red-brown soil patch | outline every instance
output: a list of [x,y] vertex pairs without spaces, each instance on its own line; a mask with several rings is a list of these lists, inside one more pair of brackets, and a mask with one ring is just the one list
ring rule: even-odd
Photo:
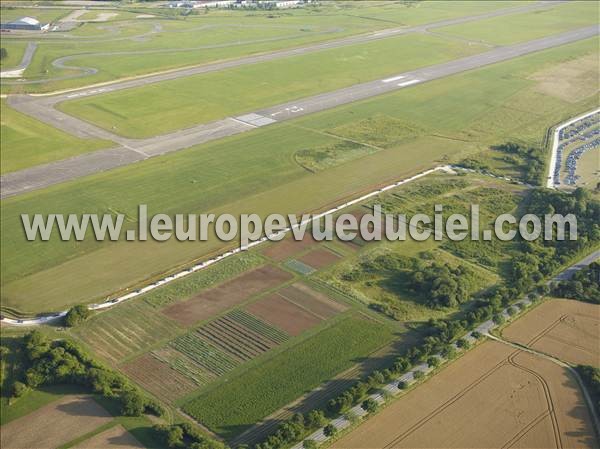
[[188,300],[174,304],[163,310],[164,314],[184,325],[189,326],[199,321],[207,319],[243,302],[254,295],[282,284],[292,278],[291,274],[270,264],[247,272],[218,286],[205,291]]
[[298,259],[302,262],[318,270],[319,269],[326,267],[336,262],[341,257],[336,254],[326,249],[322,248],[318,248],[311,251]]
[[322,318],[326,319],[346,310],[347,307],[330,299],[324,294],[314,290],[303,283],[296,283],[277,292],[282,296]]
[[246,309],[247,311],[272,325],[276,326],[290,335],[295,336],[312,327],[321,322],[320,318],[277,294],[273,294],[257,302],[250,304]]
[[291,236],[286,237],[284,240],[270,243],[263,252],[264,255],[276,261],[282,261],[318,243],[313,238],[311,234],[307,232],[300,241],[296,240]]

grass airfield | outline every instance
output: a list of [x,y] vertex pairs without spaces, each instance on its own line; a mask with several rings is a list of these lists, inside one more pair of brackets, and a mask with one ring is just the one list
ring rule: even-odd
[[[57,339],[77,342],[97,360],[119,373],[166,410],[162,417],[121,417],[114,404],[80,389],[61,386],[27,390],[22,398],[8,400],[13,381],[25,364],[11,345],[26,331],[2,326],[2,426],[3,438],[18,438],[29,421],[45,412],[55,432],[31,436],[25,444],[48,438],[52,447],[86,447],[121,440],[130,447],[164,448],[151,426],[187,422],[197,430],[238,449],[262,440],[295,414],[326,407],[329,400],[427,340],[429,319],[463,320],[490,288],[509,283],[512,259],[520,253],[519,242],[341,242],[288,241],[267,243],[106,310],[73,327],[41,326],[42,331]],[[137,204],[147,204],[151,213],[257,214],[318,212],[434,166],[470,159],[485,163],[493,173],[521,180],[526,167],[490,146],[512,141],[528,146],[545,147],[548,128],[598,105],[598,41],[595,37],[233,136],[0,201],[2,315],[23,317],[101,301],[135,289],[234,246],[212,238],[207,242],[96,242],[89,234],[84,241],[60,242],[56,231],[49,242],[26,242],[20,220],[22,213],[125,213],[125,229],[137,229]],[[327,2],[313,8],[282,11],[213,11],[182,17],[172,11],[135,5],[113,10],[92,9],[76,17],[82,22],[71,31],[39,37],[37,50],[25,77],[40,84],[7,84],[2,79],[2,93],[39,93],[302,45],[395,27],[406,27],[533,2],[431,1],[421,3],[375,2]],[[590,2],[572,2],[548,10],[513,15],[308,54],[62,103],[61,110],[128,137],[147,137],[286,101],[485,51],[491,47],[529,40],[597,23],[598,6]],[[343,212],[365,213],[375,202],[396,213],[428,212],[440,201],[453,213],[481,203],[483,221],[490,223],[497,214],[520,211],[532,193],[528,186],[481,174],[434,174],[387,192]],[[77,138],[14,111],[2,100],[2,174],[111,147],[111,142]],[[431,268],[434,261],[467,268],[469,300],[437,309],[411,283],[412,267]],[[10,56],[2,61],[3,71],[18,63],[28,38],[2,36]],[[86,402],[99,422],[74,414],[67,419],[61,404],[75,400]],[[94,76],[49,80],[79,73],[52,65],[62,56],[69,65],[98,68]],[[362,429],[374,428],[391,412],[387,410],[334,445],[355,439],[364,446]],[[561,426],[589,433],[587,416],[567,419],[560,409]],[[583,410],[576,386],[559,391],[560,402]],[[48,9],[35,16],[43,21],[63,18],[76,10]],[[1,8],[2,22],[33,13],[31,9]],[[463,362],[480,357],[488,342],[447,369],[450,373],[465,369]],[[566,380],[565,373],[548,368],[548,378]],[[469,418],[449,408],[450,423]],[[591,185],[598,173],[587,169],[584,180]],[[527,441],[548,442],[538,432]],[[494,364],[505,359],[508,349],[498,358],[486,358]],[[93,22],[107,13],[116,12],[105,21]],[[378,265],[382,258],[400,265]],[[403,398],[386,410],[402,407]],[[66,422],[71,432],[52,422]]]

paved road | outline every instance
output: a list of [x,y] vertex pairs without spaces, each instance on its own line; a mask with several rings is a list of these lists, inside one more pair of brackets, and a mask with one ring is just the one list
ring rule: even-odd
[[553,280],[558,281],[567,280],[571,279],[576,272],[588,266],[595,261],[600,259],[600,250],[597,250],[577,263],[571,266],[564,271],[557,275]]
[[122,166],[151,157],[175,151],[214,140],[248,131],[252,129],[287,120],[391,92],[430,81],[557,46],[596,36],[600,28],[595,25],[548,37],[509,46],[495,48],[487,52],[395,75],[385,79],[376,80],[264,109],[237,117],[232,117],[153,138],[139,140],[124,138],[84,121],[60,112],[53,108],[57,98],[65,98],[83,95],[92,95],[103,92],[102,88],[50,97],[40,97],[12,96],[8,98],[9,103],[19,110],[54,126],[81,137],[91,137],[116,141],[119,147],[78,156],[68,159],[4,175],[0,178],[1,198],[6,198],[98,172]]

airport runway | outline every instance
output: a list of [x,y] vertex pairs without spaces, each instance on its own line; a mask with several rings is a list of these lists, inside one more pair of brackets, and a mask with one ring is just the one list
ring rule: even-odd
[[[477,68],[511,59],[531,53],[596,36],[599,30],[598,25],[580,29],[514,45],[495,48],[487,52],[399,74],[383,79],[368,82],[290,102],[236,117],[232,117],[153,138],[139,140],[123,138],[93,125],[60,112],[51,107],[41,110],[45,113],[41,120],[81,137],[97,137],[118,142],[120,147],[95,152],[5,175],[0,178],[1,197],[6,198],[98,172],[125,165],[151,157],[175,151],[224,137],[238,134],[249,130],[380,95]],[[36,104],[28,101],[31,97],[8,97],[18,110],[28,113],[30,106]],[[52,100],[56,97],[37,97],[44,101]]]
[[[173,70],[168,73],[163,73],[141,77],[128,81],[118,81],[109,85],[102,93],[125,89],[192,75],[211,72],[244,65],[252,64],[329,49],[358,44],[399,35],[420,32],[426,32],[431,29],[460,24],[507,15],[552,8],[567,0],[544,0],[527,5],[500,9],[481,14],[450,19],[412,27],[403,27],[387,29],[365,34],[357,35],[304,46],[290,49],[285,49],[263,54],[239,58],[232,60]],[[58,58],[52,62],[55,67],[73,70],[79,70],[80,73],[55,77],[50,79],[34,80],[5,81],[4,84],[20,85],[25,84],[41,84],[51,81],[76,78],[92,75],[98,72],[97,68],[89,67],[81,67],[65,65],[68,61],[81,55]],[[49,33],[38,36],[36,38],[54,39],[56,34]],[[70,99],[68,96],[56,96],[54,104]],[[90,41],[90,38],[78,37],[77,39]],[[106,56],[111,53],[104,52],[97,54]],[[171,49],[167,51],[177,52],[179,49]],[[116,38],[116,40],[131,38],[132,37]],[[241,44],[252,43],[252,41],[238,43]],[[117,56],[122,52],[113,52]],[[70,35],[64,35],[60,38],[65,38]],[[113,39],[106,38],[102,42]],[[85,56],[92,56],[95,54],[91,53]],[[153,34],[154,30],[146,34]],[[198,50],[204,48],[199,46]],[[262,40],[267,41],[272,39]]]

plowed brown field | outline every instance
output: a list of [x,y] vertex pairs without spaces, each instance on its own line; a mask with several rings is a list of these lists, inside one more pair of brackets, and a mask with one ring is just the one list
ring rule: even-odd
[[328,266],[336,262],[341,257],[336,254],[326,249],[322,248],[318,248],[311,251],[306,254],[298,259],[302,262],[317,270]]
[[262,267],[249,271],[216,287],[210,289],[186,301],[177,303],[163,310],[164,314],[184,325],[189,326],[199,321],[207,319],[215,315],[243,302],[253,295],[280,285],[292,278],[291,274],[271,265],[267,265]]
[[513,323],[504,330],[503,334],[506,339],[526,345],[536,350],[549,354],[562,360],[576,364],[584,364],[596,366],[600,366],[600,306],[573,300],[556,299],[544,302],[521,318]]
[[281,329],[290,335],[295,336],[323,321],[320,318],[306,310],[287,300],[278,294],[274,294],[249,305],[246,310],[252,314],[260,318],[268,323]]
[[347,307],[330,299],[325,295],[313,289],[302,283],[297,283],[282,289],[277,293],[302,307],[307,309],[312,313],[324,319],[326,319],[346,310]]
[[303,240],[296,241],[290,236],[281,241],[269,244],[263,252],[263,254],[272,259],[278,261],[284,260],[304,250],[317,243],[312,237],[311,233],[306,233],[303,238]]
[[81,395],[69,395],[59,400],[51,403],[21,418],[15,420],[1,427],[1,440],[0,446],[4,449],[48,449],[55,448],[86,434],[111,421],[114,418],[89,396]]
[[523,352],[497,342],[486,342],[446,368],[422,385],[414,389],[334,444],[333,448],[492,448],[585,448],[597,445],[587,408],[576,382],[566,369],[538,356]]

